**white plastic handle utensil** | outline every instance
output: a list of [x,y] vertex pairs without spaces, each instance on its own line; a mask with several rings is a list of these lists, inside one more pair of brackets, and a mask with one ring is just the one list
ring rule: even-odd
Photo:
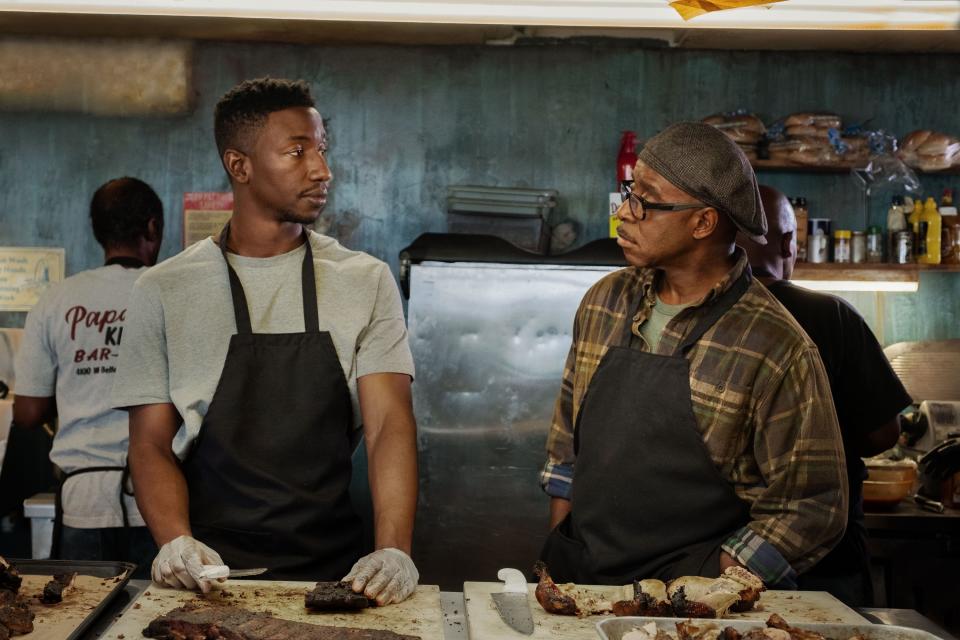
[[216,580],[228,578],[230,575],[230,570],[228,566],[224,565],[206,565],[205,564],[200,576],[201,579],[212,580]]
[[503,592],[510,593],[522,593],[526,594],[528,592],[527,581],[523,573],[516,569],[512,568],[503,568],[498,571],[497,578],[505,583],[502,589]]

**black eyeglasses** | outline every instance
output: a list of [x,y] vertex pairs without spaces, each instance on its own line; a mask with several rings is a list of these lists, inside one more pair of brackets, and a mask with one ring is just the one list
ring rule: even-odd
[[707,206],[703,204],[685,203],[660,203],[647,201],[643,197],[632,191],[632,184],[625,184],[621,186],[621,194],[622,202],[629,202],[630,211],[632,216],[638,220],[642,221],[646,219],[646,214],[647,210],[667,211],[677,211],[703,208]]

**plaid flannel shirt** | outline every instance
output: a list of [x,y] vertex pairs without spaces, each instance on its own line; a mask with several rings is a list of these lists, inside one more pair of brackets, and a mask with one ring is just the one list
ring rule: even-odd
[[[750,523],[732,534],[721,548],[773,586],[794,588],[796,575],[816,564],[842,536],[846,524],[848,491],[842,443],[829,385],[817,348],[784,307],[755,279],[739,301],[721,317],[689,351],[691,396],[696,422],[714,464],[750,508]],[[620,344],[631,302],[641,295],[644,302],[632,320],[632,331],[644,346],[639,330],[655,303],[658,270],[627,268],[608,275],[591,288],[582,301],[574,320],[573,341],[566,364],[547,444],[548,460],[541,474],[541,485],[549,496],[571,499],[574,467],[573,428],[590,381],[608,347]],[[656,353],[671,354],[706,311],[706,306],[732,285],[746,267],[746,255],[738,249],[736,267],[701,300],[685,309],[667,324]]]

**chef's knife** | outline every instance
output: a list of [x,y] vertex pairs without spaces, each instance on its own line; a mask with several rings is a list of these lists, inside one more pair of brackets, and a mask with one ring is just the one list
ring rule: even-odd
[[532,615],[528,599],[527,582],[525,577],[520,571],[510,568],[503,568],[498,571],[498,578],[505,582],[501,592],[490,593],[501,619],[510,627],[523,635],[532,635],[534,631]]
[[265,573],[268,569],[263,567],[259,568],[243,569],[231,569],[224,565],[206,565],[201,574],[201,579],[214,580],[225,578],[234,578],[255,576]]

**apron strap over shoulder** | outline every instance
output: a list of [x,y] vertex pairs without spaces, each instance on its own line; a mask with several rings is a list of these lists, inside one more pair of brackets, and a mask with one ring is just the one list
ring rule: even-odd
[[736,282],[713,303],[691,332],[687,334],[677,349],[677,354],[685,356],[689,351],[718,320],[739,300],[749,287],[752,280],[752,276],[749,265],[745,265],[743,272]]
[[305,253],[302,268],[302,302],[304,318],[305,333],[319,333],[319,312],[317,300],[316,282],[312,250],[309,235],[305,233]]
[[219,240],[219,245],[227,267],[236,322],[236,326],[238,334],[252,334],[252,329],[248,307],[244,291],[238,276],[227,258],[227,242],[229,235],[229,221],[221,232]]

